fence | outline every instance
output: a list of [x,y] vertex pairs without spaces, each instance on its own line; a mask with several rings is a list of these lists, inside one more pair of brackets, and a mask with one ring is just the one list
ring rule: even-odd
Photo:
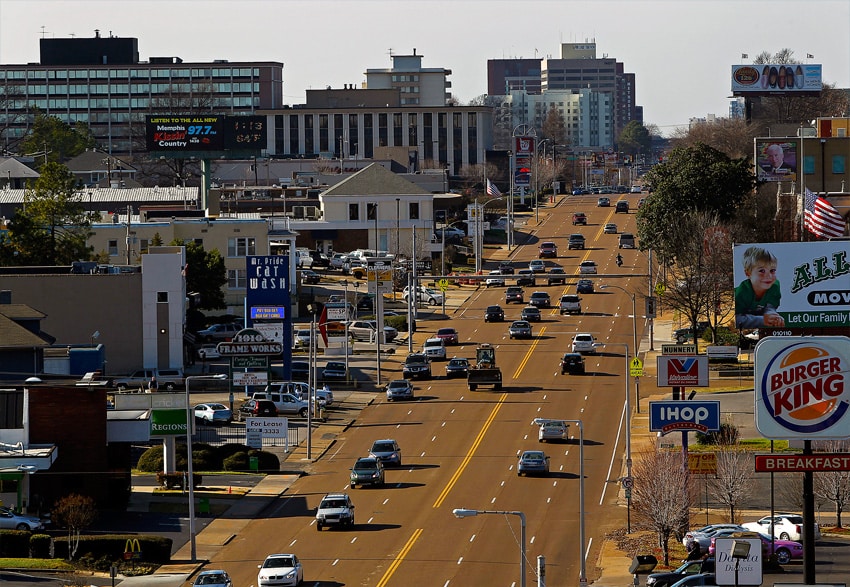
[[[193,443],[204,443],[212,445],[219,445],[231,443],[236,444],[247,444],[246,433],[246,428],[242,426],[209,426],[198,424],[192,437]],[[262,441],[262,447],[285,447],[287,442],[290,450],[306,438],[306,428],[302,426],[294,426],[290,423],[287,433],[287,439],[263,436]]]

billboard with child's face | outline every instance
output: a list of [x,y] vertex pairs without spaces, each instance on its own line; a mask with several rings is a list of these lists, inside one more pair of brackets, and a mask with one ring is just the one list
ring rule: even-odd
[[829,327],[850,327],[850,258],[847,241],[827,242],[796,242],[745,244],[735,245],[733,250],[734,268],[736,326],[741,329],[779,328],[798,329]]

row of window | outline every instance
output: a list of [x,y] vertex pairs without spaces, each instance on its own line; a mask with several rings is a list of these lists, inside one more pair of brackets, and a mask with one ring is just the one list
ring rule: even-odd
[[[348,206],[348,211],[349,221],[357,221],[361,220],[361,211],[365,205],[366,213],[365,220],[375,220],[376,209],[374,204],[366,203],[350,203]],[[420,217],[420,204],[417,202],[408,202],[408,219],[413,220],[418,220]]]
[[29,79],[147,79],[154,78],[207,78],[256,77],[260,76],[260,68],[151,68],[141,67],[132,69],[82,69],[60,70],[0,69],[0,79],[18,80]]
[[20,92],[11,91],[10,95],[26,95],[30,96],[47,95],[90,95],[95,94],[112,95],[140,94],[145,95],[156,94],[160,95],[197,93],[204,95],[212,93],[239,93],[260,92],[259,82],[254,83],[227,83],[193,84],[191,86],[177,85],[167,83],[153,84],[56,84],[49,85],[39,84],[30,84],[25,88],[19,88]]
[[[137,98],[131,99],[123,98],[83,99],[57,99],[13,100],[10,105],[10,110],[23,110],[30,106],[34,106],[50,114],[60,116],[62,115],[49,111],[58,110],[78,109],[82,110],[97,109],[101,110],[112,109],[122,110],[135,109],[148,110],[152,103],[157,104],[163,99],[155,96],[154,98]],[[260,96],[214,96],[216,108],[260,108]]]

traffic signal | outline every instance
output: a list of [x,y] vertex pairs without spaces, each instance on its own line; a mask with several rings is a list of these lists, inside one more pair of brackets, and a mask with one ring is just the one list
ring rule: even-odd
[[656,316],[656,306],[654,297],[645,297],[645,311],[646,317],[654,319]]

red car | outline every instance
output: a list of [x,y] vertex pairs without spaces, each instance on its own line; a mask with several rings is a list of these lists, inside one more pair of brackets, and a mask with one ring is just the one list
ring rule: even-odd
[[436,337],[437,338],[443,339],[446,345],[455,345],[459,343],[459,339],[457,331],[453,328],[441,328],[437,330]]
[[553,242],[548,241],[542,243],[539,247],[539,258],[557,258],[557,245]]
[[585,213],[581,212],[575,212],[572,217],[572,225],[587,225],[587,218]]

